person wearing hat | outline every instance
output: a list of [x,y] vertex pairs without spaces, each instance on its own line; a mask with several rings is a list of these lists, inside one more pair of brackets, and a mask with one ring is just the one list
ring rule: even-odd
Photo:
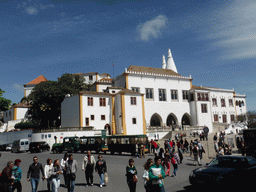
[[20,159],[16,159],[14,163],[14,165],[12,173],[15,179],[14,178],[13,190],[14,192],[16,188],[17,190],[17,192],[21,192],[22,190],[22,186],[20,181],[22,176],[22,171],[20,167],[21,160]]

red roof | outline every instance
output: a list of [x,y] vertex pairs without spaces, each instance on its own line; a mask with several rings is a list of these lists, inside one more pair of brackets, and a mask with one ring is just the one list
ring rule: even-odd
[[49,81],[42,75],[40,75],[40,76],[28,83],[27,85],[30,84],[38,84],[45,81]]

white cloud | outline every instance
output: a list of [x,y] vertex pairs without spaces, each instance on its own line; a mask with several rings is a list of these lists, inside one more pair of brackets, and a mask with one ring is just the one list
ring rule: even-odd
[[38,13],[38,12],[37,8],[33,7],[27,7],[26,10],[27,13],[31,15],[34,15]]
[[242,2],[233,3],[229,4],[228,9],[221,8],[212,12],[209,17],[204,20],[200,19],[200,22],[204,23],[206,27],[202,28],[198,27],[201,31],[200,32],[200,39],[212,40],[213,43],[209,45],[212,49],[221,48],[225,50],[225,55],[222,57],[227,59],[238,58],[242,59],[247,58],[255,58],[256,56],[255,51],[256,35],[256,11],[255,13],[256,6],[256,2],[252,1],[240,1]]
[[140,38],[141,40],[146,41],[150,40],[150,38],[158,38],[161,34],[161,29],[166,25],[167,21],[168,20],[166,16],[162,15],[159,15],[154,19],[141,24],[137,27],[138,33],[139,31]]
[[49,8],[53,8],[56,6],[52,4],[42,5],[44,4],[40,3],[40,0],[37,1],[33,0],[28,0],[27,2],[23,2],[17,5],[17,8],[20,9],[21,9],[27,13],[31,15],[34,15],[38,13],[39,11],[44,10]]

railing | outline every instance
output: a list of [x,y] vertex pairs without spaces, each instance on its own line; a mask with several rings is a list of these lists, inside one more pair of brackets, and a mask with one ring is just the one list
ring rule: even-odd
[[63,127],[61,128],[50,128],[34,129],[34,131],[32,132],[37,133],[52,132],[60,132],[75,131],[94,131],[94,127]]
[[149,126],[147,127],[147,131],[152,132],[158,132],[173,131],[199,131],[199,132],[203,131],[204,126],[200,126],[192,127],[188,125],[181,126],[177,125],[172,125],[174,126]]

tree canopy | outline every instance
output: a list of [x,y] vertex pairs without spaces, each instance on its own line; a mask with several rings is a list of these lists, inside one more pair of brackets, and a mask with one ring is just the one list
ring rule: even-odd
[[[65,74],[57,81],[46,81],[36,85],[29,96],[28,99],[33,106],[29,109],[29,114],[32,120],[38,124],[41,128],[48,127],[56,127],[60,126],[61,104],[67,94],[73,95],[77,94],[81,91],[84,91],[89,89],[88,85],[85,84],[83,78],[78,75]],[[23,97],[22,101],[27,101]]]
[[4,111],[8,110],[12,102],[10,99],[5,99],[7,98],[2,97],[2,95],[5,91],[4,92],[1,88],[0,91],[0,111]]

